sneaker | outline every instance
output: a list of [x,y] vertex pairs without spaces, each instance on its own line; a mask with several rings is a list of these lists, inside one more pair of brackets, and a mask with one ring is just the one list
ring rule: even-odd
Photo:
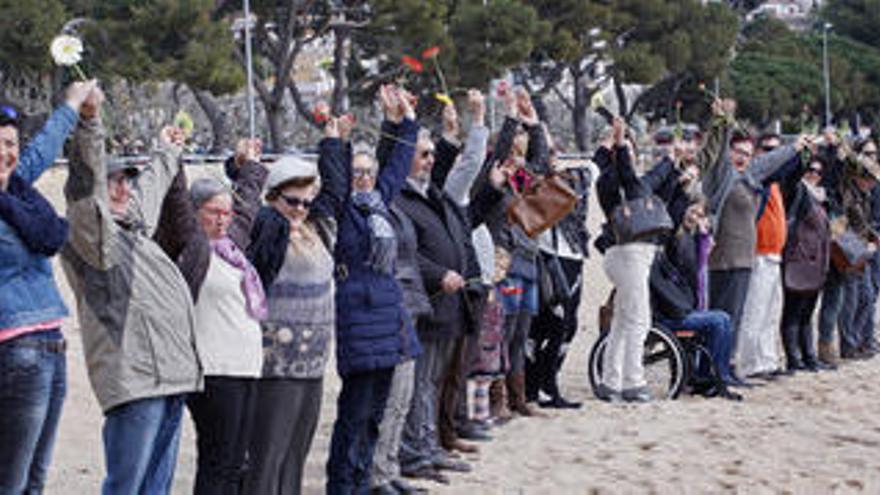
[[623,400],[621,392],[614,390],[602,383],[600,383],[594,391],[595,396],[600,400],[613,403],[620,402]]
[[623,400],[627,402],[635,402],[644,403],[649,402],[653,400],[652,396],[648,388],[643,386],[644,387],[639,387],[627,389],[624,389],[621,394]]
[[413,485],[401,479],[397,478],[392,480],[391,484],[399,493],[403,495],[428,493],[427,489]]
[[473,469],[471,465],[467,462],[449,459],[443,459],[434,462],[433,467],[437,470],[443,470],[455,472],[466,473],[471,472]]

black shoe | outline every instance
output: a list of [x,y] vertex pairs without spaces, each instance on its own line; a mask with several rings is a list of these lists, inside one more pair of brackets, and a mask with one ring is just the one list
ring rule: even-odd
[[462,461],[445,458],[447,459],[438,460],[433,463],[433,467],[437,470],[443,470],[455,472],[466,473],[471,472],[473,469],[469,463]]
[[468,422],[456,430],[459,438],[467,440],[478,441],[490,441],[493,437],[486,432],[488,430],[476,426],[473,422]]
[[629,402],[633,402],[644,403],[651,402],[653,398],[650,392],[647,387],[635,387],[637,388],[625,389],[622,391],[621,395],[624,401]]
[[792,376],[795,372],[792,370],[778,368],[768,373],[770,374],[769,375],[776,378],[783,377]]
[[389,484],[382,485],[377,487],[370,488],[370,495],[400,495],[401,492],[389,483]]
[[539,407],[544,408],[567,409],[578,409],[582,407],[582,403],[578,402],[569,401],[561,396],[557,396],[545,401],[539,401]]
[[391,484],[399,493],[403,495],[418,494],[428,493],[427,489],[419,487],[412,485],[401,479],[392,479]]
[[756,384],[748,382],[742,379],[735,375],[731,375],[730,378],[725,381],[726,387],[748,388],[752,388],[756,386]]
[[401,472],[402,476],[409,478],[427,480],[442,484],[450,484],[450,479],[431,466],[424,466],[414,470],[402,470]]

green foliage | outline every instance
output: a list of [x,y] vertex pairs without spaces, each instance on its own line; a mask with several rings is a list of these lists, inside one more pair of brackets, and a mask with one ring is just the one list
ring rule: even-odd
[[53,65],[49,52],[49,46],[52,38],[58,34],[65,21],[64,5],[58,0],[25,1],[17,0],[0,0],[0,70],[8,73],[41,74],[51,70]]
[[[731,66],[731,76],[736,97],[740,103],[740,113],[744,117],[761,122],[774,118],[781,118],[793,123],[799,119],[804,106],[809,107],[815,115],[824,112],[824,85],[822,77],[822,36],[818,33],[796,34],[779,21],[764,19],[753,24],[744,31],[746,38],[738,56]],[[831,104],[833,114],[846,114],[856,110],[876,108],[880,102],[880,50],[868,45],[848,38],[831,35],[828,42],[831,83]]]
[[91,27],[88,39],[100,72],[107,77],[122,77],[138,81],[173,79],[186,84],[193,88],[219,94],[235,91],[243,85],[243,72],[234,58],[234,43],[228,20],[212,20],[213,0],[93,0],[96,23]]
[[849,37],[857,41],[880,48],[880,32],[877,28],[880,23],[880,0],[826,0],[821,16],[833,24],[835,32]]

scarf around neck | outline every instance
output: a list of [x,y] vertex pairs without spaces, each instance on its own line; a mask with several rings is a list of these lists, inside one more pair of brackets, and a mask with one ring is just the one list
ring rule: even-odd
[[368,266],[377,272],[388,275],[393,274],[397,253],[397,238],[393,227],[389,221],[389,212],[378,190],[366,192],[352,192],[352,201],[355,207],[367,215],[367,223],[370,230],[370,252],[366,262]]
[[268,313],[268,309],[265,294],[260,277],[256,270],[245,255],[229,237],[224,237],[220,239],[209,241],[213,252],[229,264],[243,272],[241,288],[246,300],[246,309],[249,315],[259,321],[264,320]]

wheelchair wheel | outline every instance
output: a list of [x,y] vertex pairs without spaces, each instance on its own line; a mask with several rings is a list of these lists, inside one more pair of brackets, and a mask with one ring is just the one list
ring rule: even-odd
[[[650,329],[646,338],[643,363],[647,385],[653,397],[658,398],[675,399],[681,391],[688,375],[688,362],[684,349],[676,337],[664,328],[654,325]],[[603,356],[608,340],[608,332],[603,332],[593,346],[589,356],[589,374],[590,386],[595,394],[598,385],[601,381],[603,365]]]

